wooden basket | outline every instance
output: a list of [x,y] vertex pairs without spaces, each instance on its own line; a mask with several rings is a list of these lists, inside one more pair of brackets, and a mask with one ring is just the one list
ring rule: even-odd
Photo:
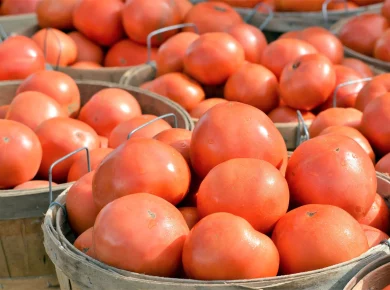
[[[38,290],[51,288],[56,285],[55,270],[43,247],[43,236],[40,226],[43,220],[43,216],[49,205],[49,197],[48,188],[27,190],[0,190],[0,289],[21,290]],[[167,99],[135,87],[124,87],[117,84],[93,81],[77,81],[83,106],[97,91],[109,87],[114,87],[123,89],[131,93],[139,102],[144,113],[159,115],[175,113],[179,128],[193,129],[193,124],[187,112],[177,104]],[[0,82],[0,105],[10,104],[19,85],[20,81]],[[53,196],[56,197],[73,183],[67,183],[53,187]],[[173,126],[173,120],[168,120]]]
[[[383,71],[389,72],[390,70],[390,62],[388,62],[382,61],[372,57],[362,54],[351,49],[345,46],[344,47],[344,51],[345,55],[359,59],[372,66],[378,69],[385,70]],[[351,18],[342,19],[338,21],[338,22],[331,26],[330,31],[337,36],[342,28],[347,22],[351,20],[352,16]]]
[[30,13],[32,14],[13,15],[7,16],[0,16],[0,24],[8,35],[12,33],[17,33],[23,30],[27,27],[38,24],[37,23],[37,18],[35,13]]
[[[74,239],[61,207],[52,207],[47,211],[43,226],[45,249],[56,266],[60,283],[62,290],[105,290],[109,289],[122,290],[132,289],[193,290],[209,290],[218,289],[225,290],[264,289],[297,290],[316,289],[320,290],[331,289],[342,289],[358,271],[371,262],[381,257],[390,255],[390,247],[384,244],[374,247],[361,256],[350,261],[337,265],[319,270],[304,273],[261,279],[226,281],[205,281],[165,278],[144,275],[113,268],[87,256],[72,246]],[[383,174],[377,173],[379,193],[388,200],[390,196],[390,180]],[[55,200],[61,204],[65,204],[67,189]]]

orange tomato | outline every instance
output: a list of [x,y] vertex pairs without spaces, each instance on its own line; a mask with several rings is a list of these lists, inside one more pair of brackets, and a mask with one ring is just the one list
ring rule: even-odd
[[69,67],[80,69],[87,69],[91,70],[103,68],[102,67],[100,64],[94,62],[84,61],[79,61],[81,62],[76,62],[72,65]]
[[224,99],[220,98],[210,98],[205,100],[204,100],[201,102],[190,111],[189,112],[190,116],[194,118],[199,118],[210,109],[216,105],[221,103],[225,103],[228,102]]
[[384,61],[389,62],[390,60],[390,30],[388,29],[379,37],[375,44],[373,56],[378,59]]
[[[272,110],[268,115],[268,117],[275,123],[281,123],[298,122],[297,111],[289,107],[285,106],[280,106]],[[312,113],[307,111],[301,111],[302,116],[304,120],[313,120],[316,116]]]
[[362,78],[364,78],[373,77],[374,75],[371,68],[365,63],[362,61],[358,59],[352,58],[344,58],[341,64],[341,65],[352,68],[353,69],[360,74]]
[[364,217],[358,219],[358,222],[361,224],[367,225],[378,229],[384,232],[388,232],[390,229],[390,212],[384,199],[378,194],[376,194],[375,200],[370,209]]
[[338,2],[329,3],[328,8],[328,10],[343,10],[350,11],[348,10],[359,8],[359,6],[353,2],[347,1],[346,2],[342,2],[336,3]]
[[40,0],[37,5],[36,10],[37,17],[38,23],[40,28],[46,28],[50,27],[62,30],[69,30],[73,28],[73,10],[79,0]]
[[361,111],[364,111],[365,107],[374,99],[378,97],[382,96],[390,92],[390,73],[386,73],[374,77],[372,81],[366,83],[359,93],[356,100],[355,108]]
[[182,208],[178,208],[181,213],[183,216],[190,230],[200,221],[200,219],[197,208],[195,207],[180,207]]
[[193,6],[193,4],[189,1],[191,0],[175,0],[175,2],[178,7],[179,8],[182,19],[184,19],[184,18],[188,12]]
[[85,254],[93,258],[96,258],[93,247],[93,227],[91,227],[80,235],[75,241],[73,246]]
[[321,11],[323,2],[325,1],[321,0],[313,0],[309,1],[293,0],[275,0],[275,7],[277,11],[287,11],[304,12]]
[[103,49],[79,32],[75,31],[68,33],[68,36],[73,39],[77,47],[77,55],[76,62],[91,62],[100,64],[103,62],[104,54]]
[[1,9],[1,13],[5,15],[14,15],[30,13],[34,13],[38,4],[41,0],[3,0],[2,2]]
[[390,239],[389,238],[389,236],[385,233],[380,230],[370,226],[365,225],[361,225],[362,228],[367,238],[368,242],[369,248],[372,248],[380,244],[382,241]]
[[[38,188],[48,188],[49,186],[49,181],[43,180],[31,180],[33,181],[28,181],[18,185],[13,188],[15,190],[24,190],[29,189],[27,190]],[[52,186],[58,185],[56,183],[52,182]]]
[[379,160],[376,165],[376,170],[380,172],[389,174],[390,176],[390,153],[388,153]]

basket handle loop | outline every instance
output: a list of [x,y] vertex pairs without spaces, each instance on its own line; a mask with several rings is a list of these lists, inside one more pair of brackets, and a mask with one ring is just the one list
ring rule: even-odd
[[4,41],[8,38],[8,36],[3,26],[0,24],[0,43]]
[[92,171],[91,170],[90,157],[90,153],[88,148],[86,147],[82,147],[60,158],[53,163],[51,165],[48,172],[49,180],[49,208],[54,204],[58,205],[62,207],[62,205],[60,205],[56,202],[53,202],[53,193],[52,189],[53,175],[53,170],[55,166],[69,158],[78,153],[84,150],[86,151],[87,164],[88,172]]
[[132,136],[134,134],[141,129],[157,121],[157,120],[164,119],[171,117],[174,119],[174,128],[178,128],[178,124],[177,117],[174,113],[167,113],[169,114],[165,114],[158,117],[145,123],[134,129],[128,134],[127,139],[128,141]]
[[259,7],[265,7],[267,10],[267,15],[266,19],[262,22],[258,28],[261,31],[266,27],[273,18],[274,17],[274,13],[271,6],[265,3],[259,2],[261,3],[259,3],[251,9],[250,13],[245,17],[244,21],[247,23],[249,23],[256,14]]
[[307,126],[300,110],[297,110],[298,123],[296,141],[296,147],[297,147],[304,142],[310,139],[310,134]]
[[345,7],[345,11],[348,11],[348,1],[346,0],[326,0],[322,5],[322,14],[326,25],[328,25],[329,24],[328,9],[329,4],[333,2],[336,3],[344,3]]
[[333,94],[332,99],[332,107],[337,107],[337,94],[339,90],[340,89],[346,86],[347,86],[360,83],[372,81],[373,77],[369,77],[367,78],[366,78],[355,80],[348,81],[340,84],[336,86],[336,87]]

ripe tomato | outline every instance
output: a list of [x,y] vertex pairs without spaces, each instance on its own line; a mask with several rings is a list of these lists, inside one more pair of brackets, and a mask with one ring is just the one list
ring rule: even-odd
[[163,277],[171,277],[178,271],[181,265],[181,260],[183,245],[188,234],[189,230],[185,220],[178,209],[168,202],[161,198],[147,193],[137,193],[131,195],[119,198],[114,201],[101,210],[97,218],[94,226],[93,239],[95,252],[98,260],[109,265],[117,268],[134,272]]
[[128,92],[124,90],[116,88],[107,88],[100,91],[93,95],[91,99],[84,105],[80,112],[78,119],[89,125],[100,135],[108,138],[111,132],[116,126],[125,121],[129,120],[142,114],[141,108],[135,97]]
[[289,212],[278,221],[272,235],[272,239],[276,246],[280,254],[280,269],[282,274],[291,274],[320,269],[348,261],[362,254],[368,250],[368,244],[364,233],[359,223],[350,215],[345,211],[336,206],[326,205],[310,204],[295,209]]
[[[285,106],[280,106],[272,110],[268,115],[268,117],[275,123],[283,123],[298,122],[297,111],[289,107]],[[313,120],[316,116],[312,113],[307,111],[301,111],[302,116],[304,120]]]
[[[126,121],[120,123],[112,130],[110,135],[108,144],[110,148],[116,148],[126,141],[130,132],[131,132],[140,126],[158,117],[157,116],[144,114],[146,115],[137,116]],[[152,138],[159,133],[165,130],[172,128],[171,125],[164,120],[160,119],[152,123],[135,132],[131,137],[132,139],[141,137],[146,138]]]
[[224,83],[234,72],[238,68],[245,62],[245,54],[242,47],[233,37],[226,33],[215,32],[202,35],[188,47],[184,60],[184,68],[185,72],[203,84],[210,85],[216,85]]
[[159,196],[176,205],[184,198],[188,191],[190,183],[190,170],[184,158],[172,147],[159,141],[149,138],[137,138],[126,142],[115,150],[112,154],[108,155],[97,169],[93,184],[93,194],[96,205],[101,208],[113,200],[122,196],[142,192],[147,192]]
[[221,103],[225,103],[228,102],[224,99],[220,98],[210,98],[201,102],[190,111],[189,112],[192,118],[200,118],[203,114],[216,105]]
[[375,164],[375,155],[373,150],[369,142],[364,136],[364,135],[354,128],[346,126],[330,126],[321,131],[319,135],[326,135],[330,134],[335,135],[343,135],[351,138],[357,142],[363,149],[368,155]]
[[173,72],[162,75],[140,87],[147,90],[158,94],[168,98],[177,103],[187,110],[191,110],[196,107],[199,103],[205,99],[205,93],[203,89],[198,82],[195,81],[184,74],[179,72]]
[[[143,64],[147,61],[147,47],[143,45],[138,44],[130,39],[125,39],[118,42],[109,49],[105,57],[104,66],[109,67],[121,67],[134,66],[138,65]],[[152,48],[151,53],[151,60],[155,60],[157,56],[157,48]]]
[[102,68],[102,65],[98,64],[99,63],[84,61],[79,61],[81,62],[76,62],[72,65],[69,67],[80,69],[90,69],[88,70],[94,69],[98,69]]
[[14,15],[30,13],[34,13],[38,4],[41,0],[3,0],[1,6],[1,13],[4,15]]
[[365,107],[374,99],[378,97],[382,96],[389,92],[390,92],[390,73],[385,73],[374,77],[372,81],[366,83],[359,93],[356,100],[355,108],[361,111],[364,111]]
[[378,14],[369,13],[371,14],[365,14],[354,17],[345,24],[340,31],[338,35],[339,38],[344,45],[358,52],[369,56],[373,56],[374,48],[375,44],[378,39],[385,31],[389,26],[388,20],[382,16]]
[[6,119],[13,120],[22,123],[30,128],[34,131],[43,121],[56,117],[67,117],[67,115],[61,107],[58,102],[43,93],[31,91],[27,91],[17,95],[12,101],[8,110],[6,117]]
[[104,57],[104,53],[102,48],[87,38],[82,34],[80,32],[74,31],[69,33],[68,32],[68,36],[73,39],[77,47],[77,55],[76,62],[86,61],[101,64],[103,61]]
[[325,1],[321,0],[313,0],[309,1],[293,0],[275,0],[275,7],[277,11],[289,11],[304,12],[321,11],[323,2]]
[[[28,181],[18,185],[13,188],[15,190],[36,189],[34,188],[48,188],[49,186],[49,181],[43,180],[31,180],[33,181]],[[52,186],[58,185],[56,183],[52,182]]]
[[[182,21],[181,11],[175,1],[165,0],[127,0],[125,6],[122,11],[122,20],[125,31],[128,37],[132,40],[140,44],[146,44],[148,35],[154,31],[169,26],[180,24]],[[151,39],[151,43],[156,46],[161,44],[171,36],[178,32],[176,29],[168,32],[161,33]]]
[[384,199],[378,194],[376,194],[375,200],[367,214],[363,217],[358,219],[358,222],[361,224],[367,225],[378,229],[384,232],[388,232],[390,228],[390,212]]
[[[212,32],[225,32],[231,27],[237,24],[243,23],[242,18],[239,13],[235,11],[232,7],[227,4],[221,2],[214,1],[210,2],[204,2],[198,3],[191,8],[186,15],[184,19],[184,23],[194,23],[198,29],[199,33],[202,34]],[[185,28],[184,31],[191,31],[192,28]]]
[[198,34],[191,32],[182,32],[173,36],[166,41],[159,47],[156,58],[157,72],[157,76],[172,72],[183,72],[184,68],[183,60],[187,49],[193,41],[199,38]]
[[361,124],[361,129],[362,133],[366,136],[375,150],[382,156],[390,152],[390,127],[384,124],[390,124],[390,94],[386,94],[371,101],[364,109]]
[[242,46],[244,50],[245,54],[245,59],[249,62],[260,64],[263,52],[267,46],[267,40],[263,32],[258,29],[258,28],[248,24],[244,23],[240,23],[233,26],[229,28],[227,32],[237,40]]
[[[221,2],[231,5],[229,6],[238,7],[253,8],[255,5],[261,2],[266,2],[266,0],[220,0],[217,2]],[[210,2],[215,1],[213,0],[207,0]]]
[[[68,173],[67,182],[71,182],[79,180],[82,177],[88,173],[88,170],[87,159],[85,155],[80,155],[73,163],[70,168]],[[94,149],[89,152],[90,156],[90,164],[91,170],[95,170],[100,164],[105,157],[113,151],[113,149],[109,148],[98,148]]]
[[191,164],[190,157],[190,145],[192,134],[192,132],[188,130],[180,128],[171,128],[173,129],[168,129],[161,132],[157,134],[154,138],[155,139],[171,146],[177,150],[184,158],[187,162],[188,166],[189,165]]
[[366,215],[375,199],[377,184],[376,173],[373,163],[369,157],[359,144],[352,139],[342,135],[322,135],[304,142],[295,150],[288,163],[286,174],[286,178],[289,185],[291,195],[291,199],[300,204],[328,204],[338,206],[344,209],[354,217],[359,218]]
[[290,39],[286,38],[284,39],[279,39],[269,44],[265,49],[262,56],[261,63],[263,65],[269,69],[274,73],[277,78],[279,78],[285,66],[290,63],[294,61],[301,56],[308,54],[314,54],[318,52],[313,46],[306,42],[298,39]]
[[73,39],[63,32],[57,29],[49,28],[44,28],[35,33],[32,37],[32,40],[34,40],[45,54],[45,58],[47,62],[53,65],[66,66],[71,64],[75,62],[77,57],[77,48],[76,44]]
[[378,39],[375,44],[374,53],[373,52],[374,57],[380,60],[388,62],[390,61],[390,30],[386,30]]
[[353,108],[329,108],[319,113],[313,121],[309,129],[309,133],[312,138],[317,136],[325,129],[331,126],[335,126],[337,125],[342,126],[346,126],[351,127],[356,129],[360,129],[361,122],[363,114],[359,111]]
[[181,213],[183,216],[190,230],[200,221],[200,219],[197,208],[195,207],[180,207],[182,208],[178,208]]
[[73,12],[74,8],[78,1],[79,0],[42,0],[37,3],[36,11],[39,27],[44,28],[50,27],[62,30],[69,30],[73,28]]
[[[227,213],[215,213],[204,218],[191,230],[184,244],[182,260],[185,272],[189,278],[200,280],[225,280],[248,279],[270,277],[276,276],[279,268],[279,254],[272,240],[267,236],[257,231],[243,218]],[[240,249],[237,251],[232,251],[232,249]]]
[[328,99],[336,84],[336,72],[328,58],[320,54],[303,55],[293,62],[287,65],[283,70],[280,79],[280,84],[279,89],[281,99],[291,108],[302,110],[311,110],[322,104]]
[[[97,1],[93,0],[79,0],[73,11],[73,23],[76,29],[91,40],[100,45],[107,46],[111,46],[118,41],[124,36],[124,31],[121,18],[121,12],[124,6],[123,2],[119,0],[101,0]],[[99,23],[99,28],[95,25]]]
[[251,105],[261,110],[266,113],[268,113],[273,109],[277,107],[279,103],[278,88],[278,81],[274,74],[268,69],[261,65],[249,63],[245,63],[232,74],[227,81],[224,90],[224,96],[229,101],[235,101]]
[[108,148],[108,138],[101,136],[99,136],[100,144],[100,148]]
[[75,241],[73,246],[85,254],[91,257],[96,259],[96,256],[93,247],[93,227],[91,227],[80,235]]
[[45,59],[42,51],[38,45],[32,40],[24,36],[17,36],[19,35],[9,37],[0,44],[0,61],[1,65],[0,76],[0,81],[7,80],[15,80],[24,79],[34,72],[45,69]]
[[371,5],[377,3],[383,2],[383,0],[350,0],[360,6]]
[[379,160],[376,165],[376,170],[380,172],[389,174],[390,176],[390,153],[388,153]]
[[31,180],[37,174],[42,158],[42,147],[35,133],[28,127],[18,122],[1,119],[0,124],[0,189],[7,189]]
[[365,63],[362,61],[358,59],[352,58],[344,58],[341,64],[341,65],[352,68],[353,69],[360,74],[362,78],[364,78],[373,77],[374,75],[371,68]]
[[386,0],[385,0],[381,10],[381,14],[386,18],[389,20],[390,18],[390,1]]
[[69,76],[64,73],[56,71],[49,71],[43,70],[32,74],[25,79],[20,85],[17,90],[16,94],[28,91],[34,91],[43,93],[57,101],[61,105],[63,109],[69,116],[74,117],[78,113],[80,106],[80,93],[77,85],[75,81]]
[[[88,125],[78,120],[61,117],[56,117],[43,122],[35,131],[42,145],[43,152],[42,161],[39,171],[39,175],[47,179],[50,166],[56,161],[66,155],[82,147],[86,147],[92,150],[99,147],[100,141],[95,131]],[[69,170],[74,161],[81,155],[86,154],[85,152],[79,152],[55,166],[53,170],[53,180],[61,182],[66,180],[68,175]]]
[[283,160],[287,154],[287,150],[283,138],[270,119],[261,111],[251,106],[236,102],[227,102],[216,106],[207,111],[199,120],[193,132],[190,148],[190,152],[192,165],[196,172],[201,178],[205,177],[212,168],[225,161],[235,158],[255,158],[267,161],[279,169],[282,166]]
[[365,234],[368,241],[369,248],[372,248],[380,244],[382,241],[390,239],[389,238],[389,236],[385,233],[380,230],[370,226],[366,225],[361,225],[362,228]]
[[9,108],[9,105],[3,105],[1,106],[0,107],[0,119],[5,119],[7,113]]
[[94,202],[92,191],[92,182],[95,172],[96,171],[92,171],[83,176],[72,185],[69,190],[66,197],[66,207],[68,215],[68,219],[72,229],[78,234],[82,233],[94,225],[97,216],[99,211]]
[[189,1],[191,0],[175,0],[176,4],[180,10],[181,18],[184,19],[184,18],[188,12],[193,6],[193,4]]
[[343,10],[350,11],[348,10],[359,8],[359,6],[353,2],[347,1],[345,2],[330,2],[327,8],[329,9],[327,10]]

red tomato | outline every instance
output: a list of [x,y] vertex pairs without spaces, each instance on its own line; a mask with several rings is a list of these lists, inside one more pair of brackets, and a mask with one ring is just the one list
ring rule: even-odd
[[85,254],[91,257],[96,259],[96,255],[93,248],[93,227],[91,227],[80,235],[75,241],[73,246]]
[[75,6],[79,0],[40,0],[37,6],[36,12],[38,21],[39,27],[44,28],[50,27],[62,30],[69,30],[73,28],[73,11]]
[[212,168],[225,161],[235,158],[255,158],[267,161],[279,169],[282,166],[283,160],[287,154],[287,150],[283,138],[270,119],[261,111],[251,106],[236,102],[227,102],[216,106],[207,111],[199,120],[193,132],[190,148],[190,152],[192,165],[196,172],[201,178],[205,177]]
[[327,204],[340,207],[357,219],[366,215],[375,199],[377,184],[376,174],[374,166],[372,162],[366,153],[357,142],[350,138],[342,135],[322,135],[302,143],[293,153],[288,163],[286,174],[286,178],[289,185],[292,200],[302,205],[309,204]]
[[389,174],[390,176],[390,153],[388,153],[379,160],[376,165],[376,170],[380,172]]
[[[113,129],[109,137],[109,142],[108,144],[110,148],[116,148],[126,141],[128,137],[129,133],[136,129],[140,126],[158,117],[157,116],[151,115],[142,115],[133,118],[127,121],[122,122]],[[171,125],[164,120],[160,119],[140,129],[133,134],[130,138],[137,138],[141,137],[152,138],[159,133],[165,130],[172,128]]]
[[371,68],[365,63],[362,61],[358,59],[352,58],[344,58],[341,64],[341,65],[352,68],[353,69],[360,74],[362,78],[364,78],[373,77],[374,75]]
[[91,62],[101,64],[103,61],[104,57],[104,53],[102,48],[89,39],[79,32],[75,31],[68,33],[68,36],[73,39],[77,47],[77,55],[76,62]]
[[88,124],[100,135],[108,138],[111,132],[116,126],[125,121],[129,120],[142,114],[141,108],[136,98],[128,92],[124,90],[116,88],[108,88],[100,91],[93,95],[89,101],[84,105],[80,112],[78,119]]
[[[184,244],[182,260],[185,272],[189,278],[200,280],[227,280],[248,279],[270,277],[276,276],[279,268],[279,256],[278,251],[271,239],[267,236],[258,232],[244,219],[229,213],[215,213],[204,218],[191,230]],[[232,249],[240,249],[236,251],[232,251]]]
[[[283,123],[298,122],[297,111],[293,109],[286,106],[280,106],[272,110],[268,115],[268,117],[275,123]],[[305,111],[301,111],[302,116],[304,120],[312,120],[316,117],[313,113]]]
[[192,118],[199,118],[210,109],[216,105],[221,103],[225,103],[228,102],[224,99],[220,98],[210,98],[201,102],[189,112]]
[[184,198],[188,191],[190,183],[190,170],[184,158],[172,147],[159,141],[148,138],[137,138],[126,142],[115,150],[112,154],[108,155],[97,169],[93,184],[93,194],[96,205],[101,208],[113,200],[122,196],[142,192],[147,192],[159,196],[176,205]]
[[2,2],[1,9],[1,13],[5,15],[14,15],[21,14],[34,13],[38,4],[41,0],[3,0]]
[[[120,40],[124,35],[124,31],[121,18],[121,12],[124,6],[123,2],[119,0],[101,0],[97,1],[93,0],[80,0],[73,11],[73,23],[76,29],[88,38],[98,44],[104,46],[111,46]],[[98,22],[99,27],[95,26]]]
[[180,207],[182,208],[178,208],[181,213],[183,216],[190,230],[200,221],[200,219],[197,208],[195,207]]
[[73,117],[78,113],[80,106],[80,93],[77,85],[75,81],[69,76],[64,73],[56,71],[49,71],[43,70],[32,74],[23,81],[18,88],[16,94],[28,91],[34,91],[43,93],[52,98],[60,104],[65,112],[70,116]]
[[[49,181],[43,180],[31,180],[33,181],[28,181],[18,185],[12,189],[16,190],[20,190],[40,188],[48,188],[49,186]],[[58,185],[56,183],[52,182],[52,186]]]
[[101,136],[99,136],[100,142],[100,148],[108,148],[108,138]]
[[42,158],[42,147],[36,135],[29,127],[17,122],[9,120],[0,120],[0,189],[12,188],[16,186],[32,179],[38,171]]
[[388,232],[390,228],[390,212],[384,199],[378,194],[376,194],[375,200],[367,214],[363,217],[358,219],[359,224],[364,224],[378,229],[384,232]]
[[361,225],[362,228],[367,238],[368,242],[369,248],[372,248],[380,244],[382,241],[390,239],[389,238],[389,236],[385,233],[380,230],[370,226],[365,225]]
[[251,105],[267,113],[278,106],[279,102],[278,89],[278,81],[274,74],[268,69],[261,65],[249,63],[245,63],[230,76],[225,85],[224,92],[225,99],[229,101],[235,101]]
[[46,120],[56,117],[67,117],[67,115],[61,107],[58,102],[46,95],[39,92],[30,91],[26,91],[17,95],[12,101],[8,110],[6,117],[6,119],[13,120],[24,124],[33,130],[35,130],[40,124]]
[[102,68],[102,65],[99,64],[94,62],[80,61],[81,62],[77,62],[70,66],[70,67],[80,69],[86,69],[91,70],[98,69]]
[[385,0],[381,10],[381,14],[386,18],[389,20],[390,18],[390,1],[386,0]]
[[0,61],[1,65],[0,76],[0,81],[5,80],[15,80],[24,79],[34,72],[45,69],[45,59],[42,51],[38,45],[32,40],[24,36],[11,36],[1,43],[0,44]]
[[322,104],[328,99],[336,84],[336,73],[331,62],[326,57],[321,54],[303,55],[293,62],[287,65],[283,70],[280,79],[280,96],[284,103],[292,108],[302,110],[311,110]]
[[[86,147],[92,150],[99,147],[100,141],[95,131],[88,125],[80,121],[69,118],[57,117],[45,121],[35,131],[42,145],[43,153],[42,162],[39,171],[39,175],[47,179],[50,166],[56,161],[66,155],[82,147]],[[87,153],[83,152],[79,152],[55,166],[53,170],[53,180],[61,182],[66,180],[70,168],[74,161],[81,155]]]
[[372,81],[366,83],[359,93],[356,100],[355,108],[363,112],[366,106],[374,99],[381,96],[386,94],[386,93],[390,92],[390,73],[385,73],[374,77]]
[[[80,155],[74,162],[70,168],[68,174],[67,181],[70,182],[76,181],[88,173],[88,166],[87,159],[85,155]],[[109,148],[98,148],[94,149],[89,152],[90,156],[90,164],[91,170],[95,170],[100,164],[105,157],[113,151],[113,149]]]
[[383,61],[388,62],[390,61],[390,30],[388,29],[381,35],[377,41],[376,41],[373,55],[376,58]]
[[131,195],[119,198],[114,201],[101,210],[97,218],[94,226],[93,239],[93,243],[97,259],[106,264],[121,269],[151,275],[163,277],[172,277],[180,269],[183,245],[188,234],[189,230],[185,220],[178,209],[168,202],[161,198],[147,193],[137,193]]

